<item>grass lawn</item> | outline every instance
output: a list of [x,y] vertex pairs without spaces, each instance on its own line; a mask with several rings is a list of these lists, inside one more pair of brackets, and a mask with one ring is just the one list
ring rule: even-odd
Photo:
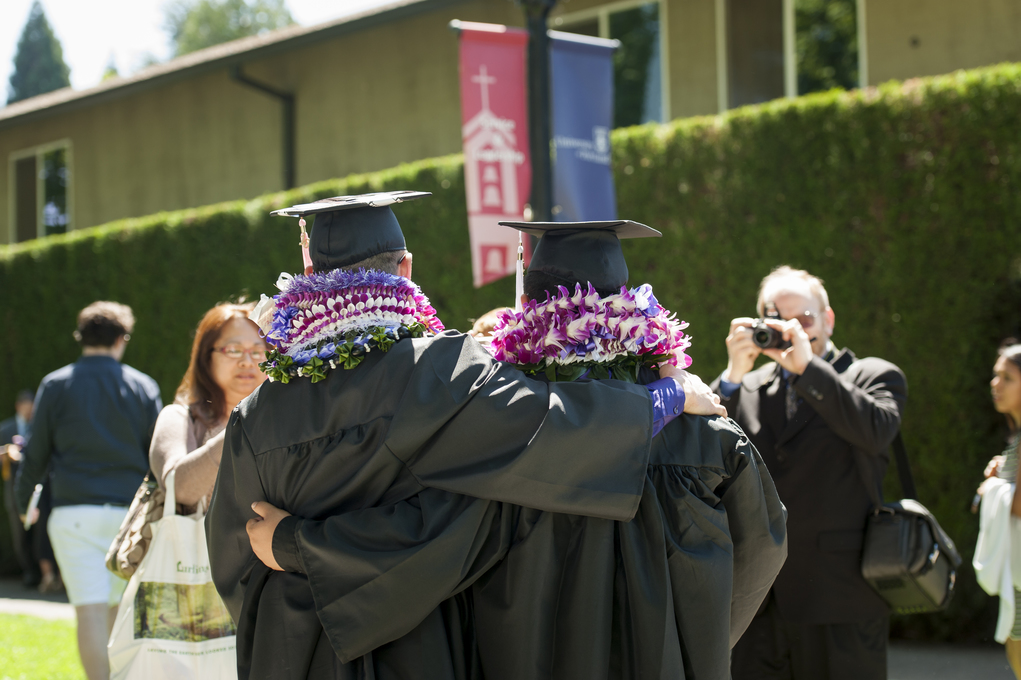
[[70,620],[50,620],[22,615],[0,614],[0,680],[85,680],[85,675],[77,653],[75,622]]

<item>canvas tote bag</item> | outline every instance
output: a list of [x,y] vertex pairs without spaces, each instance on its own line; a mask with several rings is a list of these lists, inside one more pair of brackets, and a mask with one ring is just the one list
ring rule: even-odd
[[167,477],[163,517],[152,524],[153,536],[147,553],[130,580],[123,596],[108,646],[112,680],[179,680],[215,678],[236,678],[235,626],[212,583],[204,527],[204,499],[194,516],[176,515],[175,472]]

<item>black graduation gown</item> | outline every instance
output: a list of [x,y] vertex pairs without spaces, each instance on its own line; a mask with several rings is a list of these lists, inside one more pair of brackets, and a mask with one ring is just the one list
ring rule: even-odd
[[669,424],[655,440],[639,509],[631,522],[528,511],[505,558],[471,586],[479,662],[485,680],[633,680],[644,679],[730,680],[730,649],[742,635],[769,590],[786,556],[785,511],[759,455],[732,420],[684,415]]
[[[230,417],[216,487],[206,521],[213,581],[238,625],[239,678],[473,678],[471,601],[464,594],[449,600],[500,559],[510,545],[521,505],[546,511],[629,520],[641,502],[650,448],[653,409],[646,388],[621,382],[548,384],[525,378],[515,368],[495,362],[473,339],[450,331],[434,337],[398,342],[388,353],[371,353],[357,369],[331,371],[323,382],[264,383]],[[272,572],[253,555],[245,528],[254,501],[265,500],[305,520],[294,523],[293,544],[282,551],[301,553],[290,572]],[[361,562],[358,552],[339,548],[353,535],[343,524],[358,518],[360,509],[383,508],[387,553]],[[368,535],[365,549],[375,551],[380,534]],[[381,600],[400,603],[397,607],[378,607]],[[581,465],[576,451],[588,451]],[[415,538],[402,545],[400,535]]]
[[[730,651],[747,628],[787,557],[786,512],[759,454],[733,419],[681,415],[654,438],[639,509],[631,522],[527,511],[506,557],[471,587],[480,666],[487,680],[594,680],[662,678],[695,680],[730,680]],[[649,383],[659,377],[643,368],[639,380]]]
[[[368,631],[386,626],[386,617],[404,609],[422,583],[448,587],[436,596],[456,595],[430,614],[466,633],[436,644],[469,676],[490,680],[660,678],[723,680],[729,678],[729,654],[764,599],[786,556],[785,512],[760,457],[736,424],[727,419],[681,416],[654,439],[637,515],[629,522],[522,508],[430,490],[393,505],[349,513],[332,519],[330,538],[314,544],[333,553],[334,585],[343,592],[344,626],[336,638],[364,646]],[[402,677],[443,677],[438,659],[435,674],[432,666],[410,671]],[[584,461],[589,452],[576,449],[575,460]],[[300,559],[291,562],[300,571]]]

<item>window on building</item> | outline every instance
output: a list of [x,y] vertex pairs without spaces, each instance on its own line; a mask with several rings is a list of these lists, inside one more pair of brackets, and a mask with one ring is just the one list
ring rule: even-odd
[[728,104],[730,108],[759,103],[783,97],[785,93],[784,71],[783,0],[727,0],[727,30]]
[[38,237],[37,200],[37,184],[36,159],[34,155],[27,158],[23,158],[15,161],[15,187],[13,199],[15,220],[14,235],[13,242],[20,242]]
[[795,0],[797,85],[799,95],[836,88],[851,89],[859,86],[858,36],[856,0]]
[[664,90],[661,10],[659,1],[638,0],[613,3],[589,10],[557,17],[551,23],[552,28],[567,32],[619,40],[621,45],[614,55],[614,128],[664,120]]
[[10,231],[11,242],[20,242],[44,236],[66,232],[70,226],[70,208],[69,203],[71,175],[70,142],[61,142],[15,153],[11,156],[13,221]]

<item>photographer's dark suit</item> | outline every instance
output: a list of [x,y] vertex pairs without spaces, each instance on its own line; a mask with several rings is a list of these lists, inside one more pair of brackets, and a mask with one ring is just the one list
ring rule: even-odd
[[727,398],[721,393],[719,377],[712,385],[731,415],[745,431],[765,461],[788,512],[789,555],[762,609],[734,651],[734,680],[773,678],[853,678],[857,680],[886,677],[885,653],[889,609],[860,575],[860,561],[866,517],[872,505],[864,482],[880,484],[888,462],[888,448],[898,430],[907,390],[905,375],[893,364],[877,358],[856,359],[846,348],[830,360],[813,357],[805,372],[792,383],[799,398],[797,411],[789,423],[785,415],[786,381],[778,364],[770,363],[745,375],[740,387]]

